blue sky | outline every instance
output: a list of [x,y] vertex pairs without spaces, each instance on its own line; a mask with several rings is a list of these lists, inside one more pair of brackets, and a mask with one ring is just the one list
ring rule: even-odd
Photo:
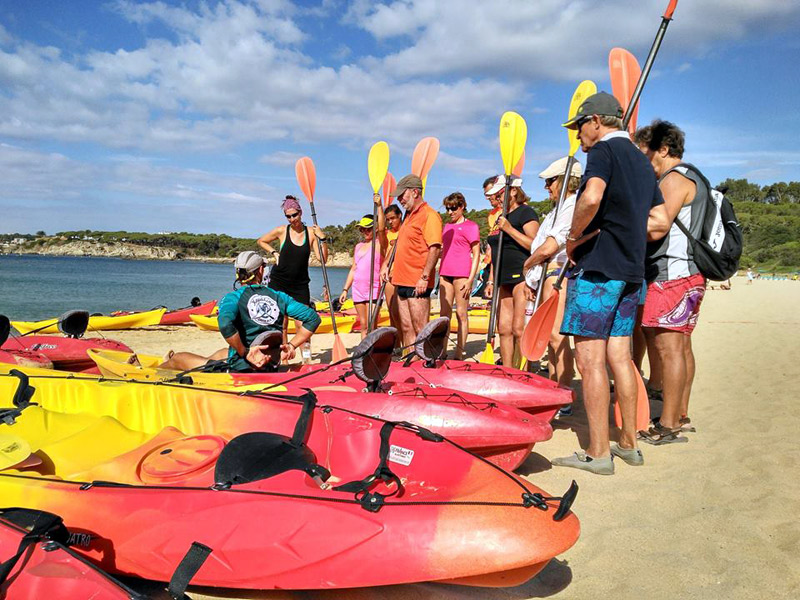
[[[441,139],[441,154],[428,179],[427,200],[437,207],[446,194],[461,189],[472,208],[485,207],[479,183],[501,169],[496,130],[503,111],[514,110],[526,117],[529,131],[524,185],[534,198],[544,198],[537,172],[568,149],[562,123],[576,85],[587,77],[609,92],[608,53],[613,46],[627,47],[643,63],[668,0],[466,0],[338,1],[249,0],[162,2],[78,0],[0,0],[0,232],[81,229],[216,232],[253,238],[284,221],[278,206],[285,193],[298,193],[293,166],[298,156],[311,155],[317,167],[317,210],[322,224],[343,224],[369,211],[371,194],[366,167],[367,151],[376,140],[387,140],[392,151],[390,170],[399,178],[410,170],[410,154],[419,138],[432,135]],[[798,84],[800,5],[796,0],[680,0],[641,101],[639,124],[660,116],[678,123],[687,133],[687,159],[699,165],[714,183],[731,176],[761,183],[800,179]]]

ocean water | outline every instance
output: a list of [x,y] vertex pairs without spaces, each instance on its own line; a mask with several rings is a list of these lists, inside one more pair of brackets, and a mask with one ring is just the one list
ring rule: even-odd
[[[107,313],[117,310],[146,310],[162,305],[172,309],[188,306],[195,295],[204,301],[220,298],[232,289],[234,277],[232,264],[218,264],[187,261],[145,261],[98,257],[0,256],[0,312],[13,320],[37,320],[57,316],[68,310],[76,309],[87,310],[92,313]],[[346,268],[328,268],[328,274],[334,297],[341,291],[348,271]],[[323,285],[322,269],[311,267],[310,272],[312,297],[321,298]]]

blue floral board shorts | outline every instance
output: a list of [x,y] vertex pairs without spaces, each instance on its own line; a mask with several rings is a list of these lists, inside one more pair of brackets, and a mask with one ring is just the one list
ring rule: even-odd
[[577,275],[569,280],[564,316],[561,327],[561,334],[600,339],[611,337],[632,336],[641,292],[642,284],[608,279],[600,273],[579,271]]

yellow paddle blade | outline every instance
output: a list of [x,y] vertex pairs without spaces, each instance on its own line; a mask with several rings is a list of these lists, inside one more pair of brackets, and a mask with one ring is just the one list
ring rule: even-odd
[[[572,97],[569,109],[567,120],[568,121],[576,115],[580,106],[588,97],[597,93],[597,86],[592,80],[583,80],[577,87]],[[569,155],[574,156],[579,147],[579,142],[577,138],[577,130],[573,129],[567,129],[570,148]]]
[[20,463],[29,457],[31,453],[31,449],[29,443],[25,440],[17,436],[9,434],[0,434],[0,469],[5,469],[11,467]]
[[501,117],[499,132],[499,138],[502,161],[504,166],[504,174],[508,176],[512,174],[512,170],[518,163],[524,151],[527,138],[527,126],[525,120],[518,114],[509,110]]
[[486,347],[480,358],[480,363],[485,364],[490,364],[495,365],[495,358],[494,351],[492,345],[487,343]]
[[379,141],[372,146],[369,152],[368,159],[368,171],[369,177],[374,193],[377,193],[383,184],[387,174],[389,165],[390,153],[388,144],[384,141]]

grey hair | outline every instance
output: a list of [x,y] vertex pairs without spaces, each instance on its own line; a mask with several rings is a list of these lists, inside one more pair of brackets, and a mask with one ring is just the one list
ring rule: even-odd
[[598,117],[601,125],[608,127],[613,128],[620,130],[624,130],[622,119],[618,117],[614,116],[610,116],[603,115]]

